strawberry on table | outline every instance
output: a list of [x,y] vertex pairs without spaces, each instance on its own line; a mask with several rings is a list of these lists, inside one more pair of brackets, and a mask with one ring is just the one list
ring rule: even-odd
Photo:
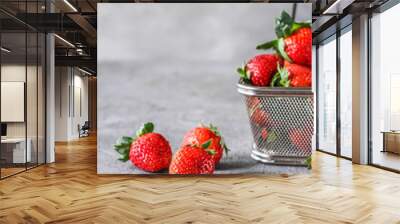
[[257,46],[257,49],[267,49],[274,48],[278,53],[282,57],[286,60],[292,63],[298,64],[310,67],[311,66],[312,48],[312,32],[310,23],[298,23],[293,20],[285,11],[283,11],[280,18],[276,20],[277,26],[275,30],[278,37],[279,38],[274,40]]
[[209,141],[210,141],[210,143],[206,149],[211,149],[215,151],[215,155],[212,157],[216,165],[219,162],[222,157],[223,153],[228,153],[229,149],[228,149],[220,132],[217,127],[210,124],[208,127],[204,125],[201,125],[191,130],[185,134],[181,145],[182,147],[188,145],[202,145]]
[[168,168],[170,164],[172,156],[172,151],[168,141],[164,138],[161,134],[153,132],[154,128],[154,124],[149,122],[143,125],[141,129],[136,132],[136,136],[132,137],[124,136],[118,140],[117,144],[114,145],[114,149],[121,154],[121,158],[118,160],[125,162],[129,160],[137,167],[145,171],[152,172],[156,172]]
[[237,71],[240,75],[244,81],[252,84],[256,86],[268,86],[272,78],[276,72],[278,64],[282,64],[282,59],[278,55],[274,54],[261,54],[263,55],[258,55],[249,60],[242,68],[238,68]]
[[182,146],[176,153],[173,158],[171,164],[169,168],[169,174],[187,174],[185,175],[194,174],[213,174],[215,167],[215,163],[213,158],[215,154],[214,150],[207,149],[211,143],[211,139],[201,146],[191,145]]

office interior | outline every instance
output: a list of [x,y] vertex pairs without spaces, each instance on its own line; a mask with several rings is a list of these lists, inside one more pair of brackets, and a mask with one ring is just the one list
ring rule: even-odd
[[[0,3],[1,35],[1,131],[2,135],[1,154],[1,179],[43,164],[56,162],[54,151],[56,142],[75,141],[89,132],[96,133],[96,7],[97,1],[52,1],[41,0],[27,1],[5,0]],[[400,72],[396,65],[396,54],[400,47],[395,44],[396,30],[392,28],[400,18],[400,6],[395,0],[381,1],[300,1],[313,4],[313,38],[314,86],[316,100],[315,145],[316,150],[359,163],[400,172],[400,104],[396,97],[400,90]],[[354,87],[356,85],[366,91],[357,98]],[[354,119],[364,119],[356,128],[353,124]],[[354,105],[361,105],[363,110],[353,111]],[[354,69],[355,57],[359,57],[358,67]],[[363,70],[361,76],[356,74],[361,66]],[[354,133],[358,133],[357,139],[353,138]],[[365,57],[360,61],[360,53]],[[360,111],[366,114],[360,116]],[[355,147],[353,141],[358,141]]]

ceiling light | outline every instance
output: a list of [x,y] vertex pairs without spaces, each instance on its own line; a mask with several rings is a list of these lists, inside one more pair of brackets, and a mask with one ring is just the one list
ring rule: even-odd
[[84,73],[90,76],[91,76],[93,75],[89,72],[85,70],[78,67],[78,71],[79,70]]
[[64,3],[68,5],[74,12],[78,12],[78,11],[68,0],[64,0]]
[[0,47],[1,51],[3,51],[7,53],[10,53],[12,51],[4,47],[1,47],[1,49]]
[[68,45],[73,48],[75,48],[75,45],[65,39],[60,36],[56,34],[53,35]]

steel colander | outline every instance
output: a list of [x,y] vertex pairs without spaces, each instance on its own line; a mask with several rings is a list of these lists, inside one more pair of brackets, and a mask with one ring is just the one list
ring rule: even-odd
[[253,136],[253,147],[251,157],[256,160],[265,163],[288,165],[307,165],[306,160],[311,156],[312,152],[313,120],[313,94],[311,88],[291,88],[269,87],[257,87],[246,84],[241,79],[237,86],[239,91],[244,97],[245,104],[247,108],[250,125]]

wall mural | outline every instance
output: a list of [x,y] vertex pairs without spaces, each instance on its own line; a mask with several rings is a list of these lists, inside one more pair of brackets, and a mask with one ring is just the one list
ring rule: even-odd
[[186,175],[209,174],[248,174],[307,173],[311,167],[313,124],[313,94],[311,90],[311,4],[224,3],[172,4],[135,4],[99,3],[98,9],[98,174],[182,174]]

